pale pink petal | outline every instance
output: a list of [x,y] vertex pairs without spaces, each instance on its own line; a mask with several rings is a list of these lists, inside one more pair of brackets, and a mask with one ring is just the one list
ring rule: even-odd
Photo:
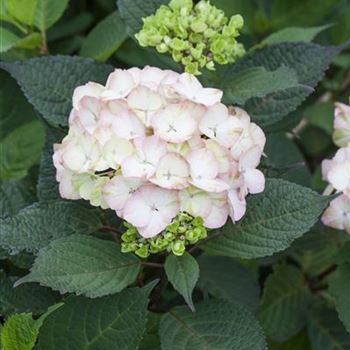
[[256,168],[259,165],[262,153],[260,148],[258,146],[254,146],[245,152],[240,159],[239,164],[239,168],[241,171],[252,168]]
[[121,176],[114,176],[102,189],[102,194],[104,199],[107,203],[111,209],[118,211],[122,211],[127,201],[136,190],[142,185],[142,180],[135,178],[125,178]]
[[239,190],[232,190],[228,191],[228,195],[230,210],[230,216],[233,222],[235,222],[241,219],[244,215],[246,211],[246,203],[245,199],[240,197],[238,191]]
[[106,84],[106,91],[102,95],[103,99],[107,100],[114,99],[122,98],[127,96],[136,85],[132,75],[128,71],[120,69],[115,69],[115,71],[109,75]]
[[340,191],[343,191],[350,186],[350,162],[346,162],[342,163],[334,164],[327,174],[327,178],[334,188]]
[[244,178],[244,182],[248,189],[249,193],[250,193],[254,194],[263,192],[265,187],[265,179],[264,175],[260,170],[254,169],[249,169],[244,172],[243,176]]
[[151,125],[154,129],[156,135],[169,142],[176,143],[181,143],[185,141],[190,139],[193,135],[197,128],[197,122],[191,117],[191,113],[189,109],[185,105],[179,104],[171,104],[168,105],[153,116],[151,120]]
[[152,213],[152,209],[144,199],[143,194],[138,191],[133,194],[127,201],[124,207],[123,214],[124,219],[133,225],[137,227],[141,227],[145,226],[149,223]]
[[203,190],[210,192],[222,192],[227,190],[231,187],[224,180],[220,179],[216,178],[218,179],[196,179],[190,180],[190,183],[195,186]]
[[229,214],[229,208],[228,208],[226,195],[222,194],[212,194],[211,197],[212,204],[212,208],[209,214],[204,220],[204,226],[211,229],[219,228],[223,226],[226,222]]
[[219,165],[215,158],[214,153],[207,149],[199,149],[191,152],[186,156],[186,160],[187,160],[190,166],[191,177],[195,180],[210,179],[214,179],[218,174],[219,169]]
[[195,217],[199,216],[204,218],[210,213],[212,206],[211,200],[208,193],[194,187],[190,187],[179,192],[179,196],[181,204],[181,211],[184,211]]
[[103,148],[103,152],[104,158],[110,168],[116,169],[122,164],[123,160],[130,156],[133,152],[134,148],[131,142],[125,139],[120,138],[113,136],[111,140],[107,142]]
[[105,88],[103,85],[97,83],[91,82],[88,83],[84,85],[80,86],[79,86],[74,90],[73,95],[73,108],[77,109],[77,111],[80,107],[80,102],[82,98],[87,96],[96,98],[100,98],[101,95]]
[[161,158],[157,168],[156,173],[154,177],[149,180],[161,187],[171,189],[182,189],[188,186],[189,174],[189,168],[187,163],[184,158],[179,155],[175,153],[169,153]]

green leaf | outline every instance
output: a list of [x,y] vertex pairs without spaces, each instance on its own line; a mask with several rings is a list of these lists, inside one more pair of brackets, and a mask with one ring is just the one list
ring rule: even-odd
[[32,203],[35,199],[33,193],[29,190],[28,185],[20,181],[10,180],[12,181],[0,181],[0,217],[2,218],[7,216],[11,216],[17,213],[21,209],[27,206]]
[[21,125],[37,120],[37,118],[31,105],[27,101],[16,82],[7,72],[0,70],[0,107],[1,105],[0,114],[0,141],[4,139],[9,134]]
[[9,14],[11,16],[20,22],[27,25],[31,26],[33,23],[36,8],[38,0],[4,0],[4,6]]
[[225,83],[228,87],[225,91],[225,98],[229,100],[232,103],[236,103],[242,105],[251,98],[256,97],[262,98],[263,97],[274,92],[290,88],[299,86],[297,75],[293,69],[283,66],[281,66],[275,70],[271,71],[266,70],[264,67],[256,67],[248,68],[236,73],[229,82]]
[[71,235],[54,241],[40,251],[29,274],[16,282],[15,286],[29,282],[39,282],[42,286],[47,286],[62,293],[73,292],[79,295],[81,294],[91,298],[117,293],[135,281],[141,266],[140,260],[134,254],[129,254],[121,253],[119,245],[114,242],[101,240],[90,236],[78,235]]
[[56,126],[61,125],[67,126],[69,113],[72,107],[72,95],[75,88],[90,81],[101,83],[105,83],[108,75],[113,69],[111,66],[97,63],[92,60],[87,58],[66,56],[45,56],[47,57],[36,58],[25,61],[11,62],[1,62],[0,67],[6,70],[17,80],[29,102],[36,108],[49,123]]
[[268,349],[271,350],[311,350],[311,347],[307,332],[303,331],[298,334],[292,338],[287,341],[282,343],[270,341],[268,343]]
[[184,298],[186,302],[192,311],[196,311],[195,310],[192,299],[192,293],[198,280],[199,276],[199,269],[197,261],[188,253],[186,252],[181,256],[177,256],[170,254],[167,258],[165,264],[165,271],[168,278],[170,282],[173,286],[175,290],[179,292]]
[[45,133],[41,121],[37,120],[20,126],[9,134],[3,139],[0,142],[1,155],[0,166],[0,179],[19,179],[26,176],[29,168],[33,165],[38,162],[44,142]]
[[46,317],[63,305],[64,304],[58,304],[53,306],[44,314],[36,320],[33,319],[31,313],[27,313],[15,314],[9,317],[6,321],[1,331],[1,342],[5,350],[31,350],[34,346],[41,327]]
[[338,251],[338,239],[337,232],[333,229],[322,226],[315,226],[311,231],[294,242],[290,249],[289,253],[302,267],[303,271],[307,273],[310,276],[317,276],[334,263],[334,259]]
[[328,135],[332,135],[333,131],[334,106],[333,101],[314,104],[306,108],[303,112],[306,120],[312,125],[320,128],[324,130]]
[[39,48],[41,46],[42,38],[40,34],[38,33],[32,33],[22,38],[16,43],[16,47],[20,48],[29,49]]
[[137,288],[128,289],[116,295],[95,299],[91,299],[80,297],[71,297],[67,299],[65,305],[48,317],[41,330],[37,347],[37,350],[49,350],[94,349],[109,350],[107,349],[130,350],[137,349],[146,325],[148,297],[151,288],[147,287],[141,289]]
[[322,212],[328,205],[330,197],[322,196],[307,188],[279,179],[267,179],[264,193],[249,197],[247,205],[247,212],[244,218],[235,224],[230,221],[222,228],[210,234],[219,236],[209,241],[200,247],[216,255],[222,255],[247,259],[268,256],[285,249],[297,238],[301,236],[313,226]]
[[22,250],[31,251],[36,251],[45,246],[52,240],[70,235],[74,233],[81,233],[88,234],[93,232],[103,225],[98,210],[85,207],[77,203],[71,202],[59,201],[49,203],[39,204],[35,204],[20,211],[17,215],[8,218],[0,219],[1,232],[0,233],[0,246],[14,254]]
[[[255,97],[248,100],[243,106],[252,117],[252,120],[265,127],[272,125],[294,110],[313,92],[314,88],[323,77],[324,73],[337,54],[344,48],[342,47],[325,47],[311,43],[283,43],[269,46],[249,53],[234,64],[222,66],[218,67],[217,72],[212,80],[210,84],[220,88],[225,92],[230,86],[230,82],[233,77],[240,72],[249,68],[263,67],[268,71],[275,71],[281,67],[285,67],[295,71],[297,75],[299,85],[275,91],[263,97]],[[232,103],[229,96],[224,95],[224,101],[228,104]]]
[[306,163],[304,156],[297,146],[295,142],[286,137],[285,133],[267,134],[267,141],[263,152],[268,156],[262,160],[263,164],[267,162],[267,176],[281,178],[304,186],[309,187],[311,183],[311,173]]
[[0,271],[0,313],[3,315],[9,315],[14,313],[31,312],[35,315],[42,314],[51,305],[57,302],[59,295],[53,292],[49,289],[33,283],[24,285],[14,288],[13,285],[18,278],[16,277],[7,277],[4,272]]
[[80,51],[80,55],[83,56],[90,57],[103,62],[107,60],[122,44],[126,40],[127,36],[124,23],[116,11],[105,18],[100,22],[90,31],[88,35],[84,41],[82,47]]
[[69,0],[62,0],[58,1],[54,0],[37,0],[37,5],[35,11],[34,24],[39,30],[43,32],[54,24],[62,15],[68,4]]
[[20,39],[18,36],[5,28],[0,26],[0,39],[1,37],[0,44],[0,53],[3,52],[5,52],[16,45],[16,44]]
[[348,332],[350,333],[350,299],[349,295],[350,291],[350,263],[344,263],[338,267],[337,271],[331,277],[329,281],[329,290],[331,294],[335,299],[335,303],[338,314],[340,319],[343,323]]
[[163,4],[167,4],[170,0],[118,0],[118,7],[122,20],[125,21],[128,33],[133,37],[136,33],[140,31],[143,25],[142,19],[156,12],[157,9]]
[[331,309],[325,308],[320,308],[310,313],[307,324],[308,332],[312,347],[312,350],[350,350],[350,335],[346,331],[342,324],[339,320],[335,311]]
[[284,42],[311,42],[318,34],[327,29],[333,25],[324,25],[322,26],[310,27],[306,28],[298,27],[291,27],[285,28],[273,33],[263,40],[259,45],[260,46],[276,44]]
[[259,319],[264,329],[271,338],[281,342],[286,340],[298,333],[305,326],[306,316],[306,309],[310,300],[311,295],[304,277],[302,273],[296,267],[287,265],[281,265],[276,267],[274,273],[269,276],[266,281],[261,306],[259,313]]
[[159,337],[158,330],[161,314],[151,313],[149,313],[146,328],[146,330],[143,336],[138,350],[161,350]]
[[195,313],[190,312],[186,307],[176,307],[166,314],[161,318],[159,332],[161,340],[161,346],[162,350],[203,350],[226,349],[253,350],[262,350],[267,349],[263,335],[260,326],[250,312],[238,304],[231,304],[218,300],[209,300],[209,301],[198,304]]
[[46,136],[47,134],[46,142],[41,158],[39,176],[37,186],[37,195],[40,202],[46,202],[53,201],[61,199],[59,192],[58,185],[56,178],[56,169],[53,163],[53,144],[61,142],[61,141],[65,135],[61,130],[54,128],[47,127]]
[[209,256],[204,255],[200,257],[199,261],[200,271],[200,278],[198,284],[200,288],[218,298],[231,302],[243,305],[253,313],[257,311],[259,303],[260,289],[257,281],[253,273],[237,262],[230,258]]

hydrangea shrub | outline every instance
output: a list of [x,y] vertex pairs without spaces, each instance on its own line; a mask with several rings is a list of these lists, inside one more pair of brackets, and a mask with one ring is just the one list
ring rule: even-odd
[[350,121],[349,92],[349,5],[341,0],[315,1],[135,0],[100,1],[2,0],[0,20],[0,144],[0,350],[81,350],[85,349],[196,350],[220,349],[231,350],[348,350],[350,345],[349,279],[350,275]]

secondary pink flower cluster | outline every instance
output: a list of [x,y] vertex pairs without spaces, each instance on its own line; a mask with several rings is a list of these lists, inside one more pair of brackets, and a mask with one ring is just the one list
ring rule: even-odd
[[146,66],[143,70],[136,68],[125,70],[117,69],[109,75],[105,86],[91,82],[76,88],[73,95],[73,109],[69,118],[69,133],[60,144],[55,145],[54,159],[61,196],[70,199],[86,198],[94,205],[115,210],[118,216],[135,226],[143,237],[152,237],[163,231],[181,210],[195,217],[203,217],[206,228],[218,228],[224,225],[229,215],[235,221],[241,219],[246,210],[245,197],[250,193],[258,193],[264,190],[265,181],[263,173],[257,170],[266,140],[263,132],[256,124],[251,123],[249,115],[240,108],[228,108],[221,103],[222,91],[211,88],[204,88],[193,74],[181,73]]
[[343,230],[345,230],[350,234],[350,106],[338,102],[336,105],[334,121],[334,132],[333,137],[334,141],[340,148],[336,153],[332,160],[324,160],[322,163],[322,170],[323,178],[330,183],[330,189],[342,194],[332,201],[324,213],[322,219],[323,223],[331,227]]

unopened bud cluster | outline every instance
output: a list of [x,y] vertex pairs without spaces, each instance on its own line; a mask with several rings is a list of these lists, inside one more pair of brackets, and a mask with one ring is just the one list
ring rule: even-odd
[[163,53],[169,53],[176,62],[180,62],[185,66],[185,71],[196,75],[200,74],[200,69],[204,67],[210,70],[214,70],[215,66],[214,62],[221,64],[233,63],[238,58],[242,56],[245,52],[243,45],[237,42],[236,38],[240,35],[239,31],[243,26],[244,22],[242,16],[238,15],[234,15],[230,19],[226,17],[223,11],[210,4],[209,1],[202,0],[193,6],[193,0],[171,0],[168,6],[164,5],[160,6],[156,13],[143,19],[144,24],[142,30],[138,33],[135,36],[141,46],[146,47],[148,46],[155,47],[158,52]]
[[147,239],[143,237],[138,233],[136,228],[130,224],[124,223],[127,228],[126,233],[123,233],[121,246],[122,252],[133,252],[140,257],[145,258],[151,254],[155,254],[164,251],[172,252],[174,255],[181,256],[185,251],[187,245],[191,245],[197,243],[198,241],[207,237],[207,231],[203,224],[203,219],[200,217],[194,217],[184,212],[180,212],[165,229],[165,230],[155,237]]
[[350,235],[350,106],[342,103],[336,103],[334,118],[334,128],[333,139],[336,145],[340,147],[333,158],[334,159],[327,159],[322,162],[322,170],[323,178],[330,184],[327,190],[328,194],[334,191],[341,194],[337,198],[331,201],[330,205],[323,214],[322,221],[328,226],[338,229],[347,231]]

